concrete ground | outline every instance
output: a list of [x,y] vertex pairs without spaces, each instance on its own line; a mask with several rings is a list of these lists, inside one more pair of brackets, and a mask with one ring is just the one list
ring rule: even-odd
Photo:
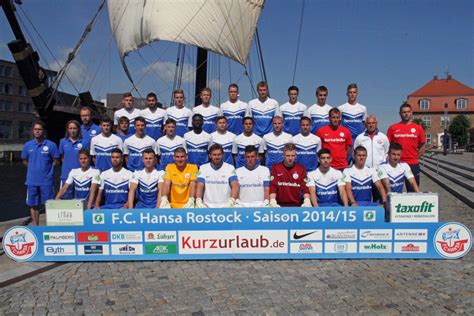
[[[343,315],[356,314],[387,315],[410,314],[474,314],[474,255],[472,250],[467,256],[459,260],[321,260],[233,261],[128,262],[69,263],[0,289],[0,314],[68,314],[73,315],[106,314],[189,314],[193,315],[218,314],[267,314],[271,315],[308,314],[332,314]],[[474,227],[474,211],[426,178],[421,183],[423,191],[440,192],[441,221],[457,221],[465,224],[472,231]],[[1,255],[0,260],[2,271],[6,256]],[[13,266],[24,265],[17,263]]]

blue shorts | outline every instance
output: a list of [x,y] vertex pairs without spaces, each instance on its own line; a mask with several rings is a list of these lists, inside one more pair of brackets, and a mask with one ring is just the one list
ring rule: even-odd
[[119,203],[107,204],[100,206],[100,209],[117,209],[117,210],[122,208],[126,202],[122,203]]
[[376,206],[381,205],[377,202],[365,201],[356,201],[359,206]]
[[153,205],[151,204],[147,204],[140,201],[138,201],[135,207],[135,208],[140,209],[155,209],[156,207],[156,201]]
[[[63,196],[62,199],[68,200],[69,199],[73,199],[74,197],[74,188],[73,184],[71,184],[66,191]],[[62,188],[64,186],[66,179],[61,179],[60,184],[60,188]]]
[[27,192],[26,203],[29,207],[33,207],[43,205],[45,204],[47,200],[52,199],[54,199],[54,189],[53,185],[47,186],[33,186],[27,185]]
[[327,207],[342,206],[342,205],[338,203],[334,203],[329,202],[325,203],[318,203],[319,207]]

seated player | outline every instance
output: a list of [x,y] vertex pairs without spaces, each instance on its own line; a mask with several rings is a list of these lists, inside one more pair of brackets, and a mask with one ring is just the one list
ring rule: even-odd
[[155,140],[149,136],[145,135],[146,125],[146,120],[142,117],[137,117],[134,122],[135,130],[135,134],[125,139],[124,144],[124,153],[126,165],[128,170],[132,171],[140,170],[144,168],[142,153],[147,149],[155,149]]
[[95,209],[113,209],[128,208],[128,203],[129,181],[132,176],[132,172],[122,167],[123,161],[123,152],[117,148],[111,151],[111,158],[112,168],[101,173],[100,178],[100,186],[97,197],[95,201]]
[[290,143],[284,146],[283,151],[284,161],[273,165],[271,173],[270,192],[270,207],[293,207],[297,206],[310,207],[311,203],[309,193],[305,181],[307,175],[303,166],[296,163],[296,148],[294,144]]
[[256,146],[250,145],[245,147],[245,155],[246,165],[237,169],[236,171],[240,190],[239,195],[239,200],[238,205],[246,207],[256,207],[269,206],[270,178],[270,172],[268,168],[257,164],[257,158],[258,156]]
[[184,133],[184,138],[186,142],[186,146],[188,154],[188,160],[190,164],[195,164],[199,167],[204,164],[208,162],[208,149],[211,144],[211,135],[203,130],[204,119],[201,114],[194,114],[192,117],[192,125],[193,129],[185,134]]
[[402,151],[402,146],[397,143],[392,143],[389,147],[388,158],[388,162],[379,165],[377,176],[381,179],[385,189],[387,193],[394,192],[399,193],[403,193],[403,188],[406,179],[415,191],[413,192],[420,192],[420,191],[410,167],[407,163],[400,162]]
[[186,151],[182,146],[175,149],[173,157],[174,163],[168,164],[165,171],[163,187],[161,197],[160,208],[194,208],[195,204],[195,194],[198,169],[196,165],[187,163],[187,155]]
[[239,194],[239,188],[235,168],[229,164],[223,161],[223,148],[218,144],[214,144],[209,149],[209,158],[210,162],[200,167],[196,192],[196,208],[204,208],[208,207],[215,208],[225,207],[227,208],[234,207],[235,202]]
[[372,206],[379,205],[379,201],[372,201],[372,194],[374,186],[379,192],[379,197],[380,195],[382,204],[386,204],[386,194],[383,185],[377,175],[377,171],[374,169],[366,166],[367,152],[366,148],[362,146],[355,147],[355,149],[353,157],[354,165],[349,168],[347,168],[343,171],[344,179],[346,186],[346,191],[349,203],[353,206]]
[[86,150],[79,150],[78,157],[80,168],[76,168],[71,170],[63,186],[56,196],[56,199],[63,199],[64,193],[68,191],[69,187],[73,187],[73,199],[83,199],[86,203],[86,208],[91,210],[98,185],[100,185],[100,171],[97,169],[91,168],[91,158],[89,152]]
[[331,167],[332,158],[330,149],[325,148],[318,150],[318,159],[319,165],[317,169],[308,173],[307,186],[309,190],[312,204],[316,207],[321,206],[340,206],[338,205],[348,206],[348,202],[342,172]]
[[155,146],[156,151],[159,156],[159,170],[164,170],[168,164],[173,163],[173,154],[175,149],[179,147],[186,149],[186,143],[184,139],[180,136],[176,134],[176,121],[172,119],[166,119],[164,129],[165,135],[158,139]]
[[[135,199],[136,201],[135,207],[139,209],[150,208],[155,208],[158,204],[158,195],[162,192],[163,176],[164,172],[156,170],[156,156],[154,150],[150,148],[143,150],[142,157],[142,161],[144,168],[140,170],[136,170],[133,174],[130,180],[130,187],[128,195],[128,199],[127,208],[133,208]],[[137,123],[138,118],[134,121]]]

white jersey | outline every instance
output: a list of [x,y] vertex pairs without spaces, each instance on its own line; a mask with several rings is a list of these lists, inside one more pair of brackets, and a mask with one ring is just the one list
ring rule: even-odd
[[124,108],[117,110],[114,114],[114,125],[118,125],[118,122],[121,116],[122,118],[123,116],[128,118],[130,123],[129,130],[130,135],[135,133],[134,122],[136,117],[140,116],[140,114],[141,110],[134,108],[133,107],[130,111]]
[[104,198],[103,197],[104,205],[100,208],[120,208],[128,201],[129,183],[130,179],[132,176],[132,172],[124,168],[121,168],[120,171],[116,172],[111,168],[101,173],[100,178],[100,189],[103,190]]
[[381,164],[385,162],[387,158],[388,151],[390,143],[386,135],[378,131],[376,131],[372,139],[367,132],[365,132],[357,136],[354,142],[353,149],[357,148],[358,146],[362,146],[367,149],[367,153],[366,166],[376,168]]
[[149,173],[144,169],[134,172],[130,180],[130,184],[131,183],[137,184],[137,201],[136,208],[156,208],[158,193],[158,184],[163,182],[164,171],[158,171],[155,169]]
[[199,170],[198,181],[205,184],[203,201],[209,208],[215,208],[224,207],[228,202],[231,196],[231,187],[230,185],[232,181],[237,181],[235,169],[233,166],[224,162],[222,166],[218,169],[214,169],[210,163],[202,165]]
[[390,183],[392,192],[403,193],[403,189],[405,181],[405,179],[409,179],[414,177],[410,167],[407,163],[399,162],[396,167],[392,167],[389,163],[384,163],[380,165],[377,170],[377,176],[381,179],[389,178]]
[[[198,106],[193,108],[192,112],[194,113],[192,114],[200,114],[202,115],[204,119],[203,130],[208,133],[212,133],[212,132],[216,131],[216,117],[222,115],[222,114],[221,110],[217,107],[212,105],[207,106],[207,107],[202,104]],[[190,120],[189,125],[189,127],[192,127],[192,123]]]
[[149,107],[140,111],[140,116],[144,118],[146,122],[146,135],[151,137],[155,140],[162,136],[162,130],[164,122],[164,119],[166,115],[166,110],[156,107],[154,111],[151,111]]
[[165,170],[167,164],[174,163],[173,157],[175,149],[179,147],[186,149],[186,141],[181,136],[175,135],[172,139],[165,135],[157,140],[155,148],[156,148],[156,154],[160,155],[160,159],[159,170]]
[[349,129],[351,133],[353,139],[363,132],[365,127],[364,122],[367,117],[367,110],[365,106],[358,103],[354,105],[348,103],[343,104],[338,107],[341,113],[341,125]]
[[293,137],[292,141],[296,148],[297,152],[296,162],[304,166],[307,172],[312,171],[316,169],[318,165],[317,153],[320,148],[321,150],[321,139],[317,136],[311,133],[304,137],[301,133]]
[[257,166],[255,169],[251,170],[244,166],[237,169],[236,172],[240,189],[239,193],[239,197],[241,205],[247,207],[259,207],[263,206],[264,196],[264,188],[270,186],[270,172],[268,168],[263,166]]
[[307,106],[300,102],[296,102],[294,105],[289,102],[287,102],[280,106],[281,113],[284,119],[284,132],[288,133],[294,136],[300,132],[300,119],[304,116],[308,116]]
[[204,131],[197,135],[194,131],[188,131],[184,136],[186,143],[187,150],[188,154],[188,158],[187,162],[192,164],[196,164],[198,167],[208,162],[208,149],[211,144],[211,135]]
[[164,121],[166,122],[167,119],[170,118],[176,121],[176,135],[183,137],[185,133],[189,131],[188,127],[191,122],[192,112],[191,110],[185,107],[184,107],[180,109],[175,106],[173,106],[167,109],[166,110],[166,115]]
[[263,138],[265,145],[266,157],[265,162],[266,160],[266,165],[270,170],[274,164],[278,163],[283,161],[283,149],[284,145],[288,143],[292,143],[292,135],[285,132],[283,132],[278,136],[273,133],[275,132],[271,132],[263,136]]
[[123,151],[123,143],[121,139],[112,133],[109,137],[105,137],[102,133],[91,139],[90,154],[95,157],[96,160],[95,165],[98,170],[104,171],[112,167],[111,162],[111,151],[116,148],[117,148]]
[[133,171],[143,169],[144,165],[143,166],[142,155],[143,151],[147,149],[153,149],[155,152],[155,140],[149,136],[146,135],[142,138],[137,137],[136,134],[127,138],[124,142],[123,151],[124,155],[128,155],[127,169]]
[[229,101],[223,102],[220,106],[222,113],[227,119],[228,125],[228,131],[229,131],[237,135],[243,133],[243,118],[251,115],[250,110],[248,104],[242,101],[238,100],[234,103]]
[[224,161],[229,164],[234,165],[234,161],[232,153],[233,145],[234,140],[236,136],[235,134],[229,131],[226,131],[226,132],[222,134],[217,131],[211,134],[211,145],[216,143],[221,145],[223,147],[224,151]]
[[253,132],[258,136],[262,136],[272,131],[272,121],[274,116],[281,116],[281,112],[277,101],[268,97],[265,102],[261,102],[258,98],[249,101],[249,106],[250,112],[254,120],[255,124]]
[[343,171],[344,179],[345,183],[351,183],[352,192],[354,197],[356,201],[372,201],[372,189],[376,182],[380,180],[377,175],[377,170],[365,166],[361,169],[356,168],[356,166],[354,165],[349,168],[347,168]]
[[85,171],[80,168],[72,169],[69,173],[68,177],[65,182],[69,185],[73,185],[74,191],[74,198],[79,199],[88,199],[91,186],[91,184],[100,184],[100,171],[91,167]]
[[312,122],[311,134],[312,133],[316,133],[319,128],[329,125],[329,112],[332,108],[330,105],[326,104],[323,106],[321,106],[316,103],[314,104],[308,108],[307,113],[310,118],[311,118]]
[[254,145],[257,149],[258,153],[264,153],[265,147],[264,142],[262,138],[253,133],[251,136],[245,136],[245,134],[241,134],[235,137],[233,145],[232,153],[237,155],[236,166],[237,168],[245,166],[245,147],[249,145]]
[[322,173],[319,168],[307,174],[307,187],[315,187],[316,193],[317,201],[320,206],[336,206],[339,204],[338,199],[338,186],[345,186],[345,183],[342,172],[331,167],[326,173]]

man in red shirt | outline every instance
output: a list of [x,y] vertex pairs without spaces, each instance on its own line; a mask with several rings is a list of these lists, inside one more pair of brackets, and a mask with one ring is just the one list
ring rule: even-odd
[[348,167],[348,162],[350,155],[352,144],[351,132],[347,128],[340,125],[341,121],[341,114],[338,108],[332,108],[329,112],[329,120],[330,124],[319,129],[316,134],[321,140],[322,144],[322,148],[328,148],[332,154],[332,158],[331,167],[341,171]]
[[[412,121],[412,109],[411,105],[407,103],[403,103],[400,107],[400,111],[399,112],[401,120],[399,123],[394,124],[389,127],[387,134],[390,143],[397,143],[402,146],[402,150],[401,162],[405,162],[409,165],[418,186],[420,185],[420,177],[419,156],[423,155],[425,151],[425,146],[426,140],[423,128],[419,125],[413,122]],[[406,182],[407,192],[415,192],[410,183]]]
[[283,151],[284,160],[280,163],[275,164],[272,166],[270,187],[270,207],[297,207],[301,206],[306,207],[311,207],[310,195],[305,181],[307,176],[305,168],[302,165],[296,164],[296,148],[294,144],[289,143],[284,146]]

